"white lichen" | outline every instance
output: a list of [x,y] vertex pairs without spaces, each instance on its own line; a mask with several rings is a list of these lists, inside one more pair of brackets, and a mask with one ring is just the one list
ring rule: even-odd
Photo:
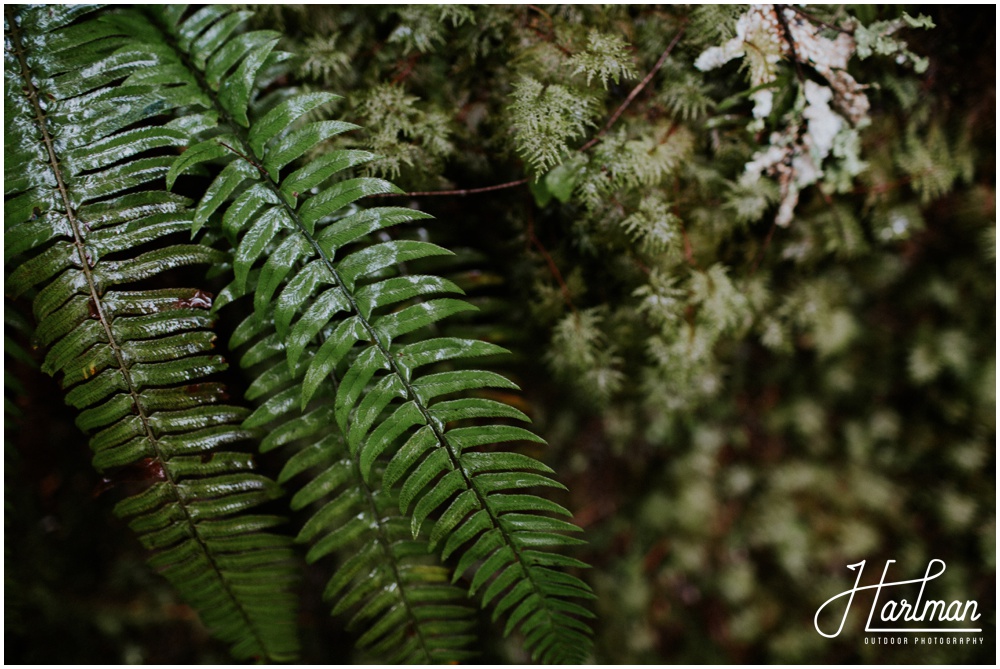
[[[823,35],[820,27],[792,7],[771,5],[752,5],[737,21],[735,37],[724,44],[707,49],[696,59],[695,66],[704,72],[716,68],[736,58],[745,58],[753,91],[750,96],[754,106],[748,131],[760,131],[773,111],[774,89],[768,86],[777,82],[779,62],[783,59],[791,60],[799,71],[800,88],[794,107],[786,116],[784,129],[770,134],[768,145],[761,148],[746,165],[740,184],[753,184],[763,176],[775,177],[780,188],[780,201],[775,223],[782,226],[790,225],[801,190],[830,176],[829,189],[842,190],[866,167],[858,154],[859,143],[857,129],[867,124],[870,105],[862,85],[847,72],[848,63],[856,54],[857,42],[847,29],[831,39]],[[826,81],[826,85],[802,76],[803,67],[809,67]]]
[[[749,61],[751,86],[757,88],[775,82],[777,75],[777,65],[783,54],[779,23],[773,5],[751,5],[750,9],[737,20],[736,36],[721,46],[711,47],[701,54],[694,64],[697,69],[706,71],[717,68],[738,57],[746,57]],[[770,114],[773,101],[773,92],[765,88],[755,91],[751,96],[755,103],[754,118],[764,118]]]
[[845,124],[844,119],[830,108],[829,104],[832,98],[832,90],[828,87],[821,86],[810,80],[805,82],[804,92],[807,105],[802,116],[807,120],[808,128],[807,137],[809,141],[812,155],[820,161],[830,153],[836,136]]

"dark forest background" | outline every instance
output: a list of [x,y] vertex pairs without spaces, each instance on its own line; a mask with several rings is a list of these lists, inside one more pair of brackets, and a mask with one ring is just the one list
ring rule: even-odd
[[[989,663],[995,661],[996,467],[995,430],[995,8],[939,6],[908,9],[932,17],[934,29],[903,31],[910,50],[930,61],[922,75],[878,57],[856,64],[858,81],[871,82],[872,124],[860,132],[869,169],[837,194],[804,191],[790,227],[774,227],[774,193],[751,216],[737,206],[755,194],[719,190],[765,137],[743,131],[751,106],[744,97],[724,109],[720,103],[748,87],[736,64],[715,74],[696,72],[691,64],[714,38],[689,8],[473,8],[474,21],[439,17],[416,7],[291,7],[264,8],[256,21],[286,32],[289,50],[300,54],[288,81],[344,94],[336,115],[369,129],[346,140],[387,154],[382,171],[409,192],[483,187],[552,173],[520,154],[510,118],[510,88],[522,75],[555,82],[563,49],[580,54],[592,32],[625,34],[636,73],[606,87],[577,76],[578,89],[591,91],[601,121],[574,141],[577,148],[596,133],[683,25],[688,32],[665,67],[614,126],[633,137],[675,119],[692,140],[685,163],[653,188],[625,183],[596,207],[577,191],[566,199],[523,185],[470,195],[412,197],[408,203],[436,216],[427,233],[435,242],[460,251],[449,271],[482,309],[466,326],[515,352],[504,369],[526,392],[517,402],[551,445],[532,454],[550,464],[570,490],[563,500],[590,543],[573,554],[593,566],[586,576],[596,593],[598,663],[928,662]],[[112,509],[120,493],[89,466],[90,453],[56,382],[27,361],[8,358],[5,435],[5,663],[223,663],[229,656],[146,563],[143,549]],[[949,571],[933,585],[935,598],[979,602],[982,646],[874,646],[863,643],[869,599],[860,595],[840,637],[825,640],[813,630],[813,613],[824,600],[854,585],[848,565],[864,559],[868,584],[892,558],[895,579],[920,577],[931,559],[945,560]],[[658,324],[643,300],[654,253],[624,226],[644,195],[661,191],[676,206],[685,231],[674,260],[651,266],[671,271],[690,302],[680,316],[707,353],[671,366],[650,347]],[[301,586],[303,662],[355,661],[350,637],[320,598],[328,566],[307,566]],[[483,614],[483,662],[526,660]],[[9,306],[5,337],[30,348],[30,308]],[[684,84],[710,102],[690,113],[670,96]],[[387,81],[404,96],[391,105],[365,93]],[[860,8],[866,20],[897,15],[899,9]],[[281,467],[280,455],[259,460],[272,477]],[[717,170],[722,180],[699,182],[697,170]],[[904,233],[886,232],[901,215],[909,222]],[[237,389],[247,383],[235,369],[228,382]],[[377,132],[389,127],[393,145]]]

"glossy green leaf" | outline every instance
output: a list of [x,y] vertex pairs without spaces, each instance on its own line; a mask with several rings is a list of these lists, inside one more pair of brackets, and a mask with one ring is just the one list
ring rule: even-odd
[[[218,89],[224,76],[242,59],[248,54],[262,48],[273,48],[273,45],[280,36],[279,34],[271,31],[254,31],[237,35],[233,38],[224,42],[212,55],[208,60],[204,68],[204,73],[208,84],[214,89]],[[264,59],[257,57],[254,62],[262,63]],[[231,96],[236,97],[234,92]],[[249,73],[245,71],[244,76]]]
[[292,131],[274,144],[268,151],[263,163],[271,178],[277,180],[281,169],[293,161],[299,158],[319,143],[337,135],[351,130],[358,129],[356,125],[339,121],[320,121],[305,126]]
[[451,315],[465,311],[475,310],[474,306],[465,301],[446,298],[441,298],[421,302],[378,318],[373,323],[381,341],[388,346],[394,338],[431,325]]
[[341,322],[334,331],[324,342],[310,363],[302,385],[301,406],[305,406],[318,390],[321,384],[325,382],[347,352],[357,341],[364,337],[366,333],[362,323],[359,319],[352,317]]
[[281,192],[288,202],[294,203],[300,195],[321,184],[334,175],[355,166],[361,165],[374,159],[376,155],[369,152],[360,150],[336,150],[324,154],[295,171],[282,181]]
[[300,217],[307,232],[313,233],[317,221],[345,207],[362,197],[378,194],[401,192],[398,188],[386,181],[372,178],[359,178],[339,182],[331,186],[309,200],[299,208]]
[[205,224],[213,213],[233,194],[236,189],[248,179],[255,178],[258,174],[258,168],[242,157],[238,157],[227,165],[209,187],[196,209],[193,226],[193,233],[197,233]]
[[245,287],[250,268],[264,252],[278,231],[290,225],[285,211],[279,206],[273,206],[263,211],[245,234],[242,242],[237,249],[234,259],[235,282],[239,290]]
[[[425,418],[415,402],[410,401],[399,406],[388,419],[384,421],[372,431],[360,451],[360,466],[362,475],[366,481],[370,479],[372,468],[377,458],[389,449],[403,433],[415,426],[426,424]],[[387,476],[391,477],[383,483],[389,487],[398,476],[394,473]]]
[[232,116],[235,121],[245,127],[249,125],[248,115],[248,106],[253,90],[254,82],[260,70],[263,66],[272,49],[277,45],[278,39],[270,39],[250,51],[242,60],[234,72],[224,78],[221,82],[219,89],[219,102]]
[[357,401],[376,372],[388,368],[389,361],[378,347],[369,347],[358,354],[338,387],[335,402],[337,423],[345,431],[348,416]]
[[223,143],[236,143],[231,137],[223,137],[219,138],[212,138],[187,148],[171,165],[166,175],[167,187],[172,188],[177,178],[195,166],[205,162],[233,156],[232,152],[223,145]]
[[350,305],[342,291],[337,288],[331,288],[320,294],[298,320],[287,336],[287,348],[288,362],[290,366],[296,365],[305,348],[316,335],[323,328],[340,312],[349,311]]
[[409,240],[399,240],[372,245],[351,254],[341,261],[337,268],[341,281],[347,290],[352,291],[357,280],[362,277],[373,274],[394,265],[432,256],[450,255],[451,252],[436,245],[425,242]]
[[[291,236],[286,238],[276,250],[268,256],[260,275],[254,295],[254,308],[257,315],[263,317],[269,307],[275,293],[282,284],[298,260],[306,256],[310,249],[308,243],[299,236]],[[303,295],[299,304],[305,301],[307,296]]]

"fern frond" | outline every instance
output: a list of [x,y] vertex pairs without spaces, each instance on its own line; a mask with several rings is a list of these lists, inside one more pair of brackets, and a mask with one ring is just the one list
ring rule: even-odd
[[263,531],[283,521],[275,516],[245,514],[247,510],[280,495],[277,484],[253,472],[252,456],[216,448],[247,439],[251,434],[240,426],[247,410],[223,404],[224,387],[206,379],[227,365],[213,350],[209,295],[194,289],[128,290],[124,289],[175,267],[220,262],[220,253],[206,246],[186,244],[162,246],[172,236],[190,229],[193,216],[185,199],[152,188],[166,174],[172,155],[151,155],[152,150],[183,145],[186,135],[175,129],[136,124],[162,111],[168,105],[150,85],[112,84],[149,64],[149,54],[132,43],[116,21],[78,21],[88,8],[52,6],[5,10],[5,111],[7,115],[5,201],[5,261],[17,261],[4,286],[9,296],[33,294],[38,340],[49,347],[42,370],[59,376],[69,404],[81,411],[77,423],[91,438],[95,468],[107,472],[138,471],[148,485],[115,507],[154,554],[150,561],[200,613],[209,630],[231,645],[236,658],[292,659],[297,651],[293,617],[291,554],[286,539]]
[[532,77],[524,76],[514,86],[510,108],[511,121],[515,134],[519,154],[539,173],[559,164],[570,151],[569,142],[584,136],[588,128],[596,125],[598,110],[596,99],[586,91],[579,89],[572,89],[559,84],[544,85]]
[[705,117],[715,104],[703,82],[695,75],[685,68],[673,63],[668,63],[664,69],[666,82],[657,93],[657,98],[668,108],[675,118],[686,122],[698,120]]
[[[323,102],[324,93],[288,97],[260,115],[250,109],[250,93],[228,94],[203,75],[213,105],[205,111],[219,116],[217,135],[192,148],[213,159],[223,157],[213,143],[234,154],[197,205],[196,227],[219,211],[224,231],[236,234],[235,279],[227,299],[247,293],[249,281],[255,277],[255,306],[261,319],[273,313],[276,336],[259,350],[284,350],[289,371],[307,363],[304,381],[268,401],[274,411],[295,401],[306,408],[327,379],[337,376],[333,417],[346,436],[350,454],[357,455],[363,480],[372,484],[377,460],[388,458],[382,485],[390,489],[399,483],[399,510],[411,515],[414,536],[428,517],[440,515],[430,539],[444,557],[457,556],[456,579],[471,570],[471,594],[481,591],[483,604],[494,604],[496,615],[508,614],[507,634],[518,628],[535,657],[547,661],[580,661],[590,652],[590,629],[576,617],[592,615],[570,599],[593,597],[583,581],[553,568],[584,565],[550,550],[581,542],[562,533],[578,528],[547,513],[569,513],[555,504],[519,491],[534,486],[562,487],[545,475],[550,469],[525,455],[481,450],[494,443],[540,439],[526,430],[501,423],[512,418],[512,408],[476,397],[444,401],[447,395],[473,393],[489,387],[513,388],[511,381],[487,371],[456,370],[425,373],[427,365],[495,353],[499,347],[477,341],[443,338],[410,340],[407,336],[471,306],[462,301],[437,295],[456,292],[455,287],[435,277],[394,275],[395,264],[448,253],[428,242],[399,239],[370,243],[369,235],[426,215],[395,207],[359,210],[350,206],[363,196],[397,191],[389,182],[364,177],[322,185],[354,158],[340,151],[282,176],[284,170],[314,144],[344,129],[344,125],[296,124],[306,108]],[[183,41],[196,39],[204,28],[181,12],[163,18],[174,45],[184,53]],[[268,40],[231,64],[239,73],[264,60],[274,43]],[[450,427],[467,418],[494,424]],[[323,339],[311,358],[306,353],[317,336]],[[214,47],[220,54],[230,46],[220,41]],[[302,197],[312,187],[320,188],[314,196]]]
[[597,78],[606,89],[610,80],[618,84],[622,78],[635,78],[636,71],[628,50],[628,45],[620,35],[591,30],[588,36],[586,49],[576,54],[569,59],[568,65],[574,68],[574,74],[584,73],[589,87],[592,78]]
[[460,662],[474,655],[465,648],[475,639],[469,632],[475,621],[474,610],[468,607],[465,592],[448,583],[452,572],[434,561],[424,538],[411,539],[409,521],[399,514],[395,496],[380,487],[377,475],[369,482],[362,478],[358,453],[351,454],[333,420],[334,381],[329,378],[317,394],[319,401],[307,410],[300,410],[297,401],[308,360],[316,353],[312,345],[297,366],[289,368],[284,351],[274,345],[275,326],[252,315],[235,331],[234,344],[241,344],[250,336],[255,337],[242,359],[244,367],[265,366],[250,391],[250,397],[263,402],[244,424],[249,427],[266,427],[268,435],[261,443],[262,451],[300,443],[301,447],[288,461],[278,481],[285,482],[309,470],[320,472],[293,497],[291,504],[294,510],[317,506],[297,540],[313,544],[306,557],[311,563],[335,552],[341,557],[340,565],[330,580],[323,597],[334,602],[333,614],[351,613],[349,627],[359,628],[358,647],[383,661],[427,664]]

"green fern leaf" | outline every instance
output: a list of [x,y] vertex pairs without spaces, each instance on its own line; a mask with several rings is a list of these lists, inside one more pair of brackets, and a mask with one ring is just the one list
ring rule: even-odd
[[[448,252],[429,243],[402,239],[366,243],[366,236],[422,215],[394,208],[360,211],[352,205],[363,196],[399,191],[386,181],[366,178],[337,181],[308,197],[283,187],[280,175],[292,153],[301,154],[309,143],[345,127],[327,122],[303,122],[295,113],[322,104],[314,95],[257,112],[248,97],[245,109],[235,109],[206,70],[206,91],[220,122],[214,132],[237,140],[230,148],[237,157],[220,171],[198,206],[197,227],[219,209],[226,233],[236,233],[235,282],[227,289],[234,298],[248,291],[248,277],[268,251],[280,250],[292,273],[267,272],[267,291],[276,293],[273,310],[278,337],[260,351],[284,349],[291,381],[299,378],[299,365],[309,363],[299,407],[305,408],[325,384],[334,383],[335,418],[346,436],[353,465],[361,477],[371,476],[380,457],[390,457],[384,488],[400,478],[399,510],[418,509],[408,524],[414,534],[427,519],[446,512],[452,501],[471,491],[472,515],[459,519],[444,552],[458,551],[456,580],[471,568],[472,592],[502,576],[528,585],[507,626],[525,634],[537,660],[580,661],[590,652],[586,625],[565,614],[559,603],[564,597],[593,597],[585,584],[533,562],[524,553],[572,544],[535,505],[519,506],[520,494],[502,512],[497,509],[508,490],[560,484],[534,471],[545,467],[527,458],[488,459],[475,448],[531,434],[499,425],[470,432],[449,429],[436,413],[434,400],[444,394],[512,384],[485,372],[455,371],[417,375],[421,361],[403,362],[403,348],[414,333],[468,306],[450,298],[424,300],[445,285],[432,281],[417,290],[394,280],[396,265]],[[309,556],[315,558],[357,539],[364,529],[355,516],[314,544]],[[274,394],[250,419],[251,426],[270,422],[289,410],[298,382]],[[460,359],[482,353],[476,345],[458,346],[448,340],[424,350],[426,364],[449,357]],[[344,482],[329,469],[302,492],[329,493]],[[411,404],[404,428],[398,432],[382,417]],[[184,51],[179,39],[194,16],[166,26],[176,48]],[[238,52],[256,64],[271,50],[268,42]],[[270,310],[262,299],[256,307],[262,315]],[[487,588],[499,596],[508,586]],[[510,412],[504,411],[488,418],[507,418]],[[266,317],[245,329],[253,332]],[[231,47],[220,42],[218,54]],[[287,127],[274,129],[279,119]]]
[[187,137],[176,129],[150,126],[128,127],[160,113],[167,103],[148,85],[111,85],[150,64],[150,55],[128,39],[122,19],[76,22],[89,8],[31,7],[6,10],[5,109],[15,132],[6,134],[6,167],[25,176],[6,182],[6,258],[16,263],[4,287],[9,295],[33,294],[38,340],[49,346],[42,370],[59,377],[68,403],[81,410],[77,425],[90,434],[95,466],[102,471],[135,470],[149,485],[115,507],[154,555],[150,560],[200,613],[209,630],[230,644],[236,658],[294,659],[297,649],[293,620],[291,553],[286,539],[266,531],[283,519],[245,512],[280,495],[277,484],[253,472],[252,456],[217,449],[246,440],[252,435],[240,426],[248,411],[223,404],[224,388],[215,382],[198,383],[226,366],[215,352],[208,311],[210,296],[195,289],[122,290],[171,268],[220,261],[220,253],[202,245],[161,246],[163,239],[190,228],[193,216],[184,200],[155,189],[153,183],[165,176],[173,157],[147,153],[180,145]]

